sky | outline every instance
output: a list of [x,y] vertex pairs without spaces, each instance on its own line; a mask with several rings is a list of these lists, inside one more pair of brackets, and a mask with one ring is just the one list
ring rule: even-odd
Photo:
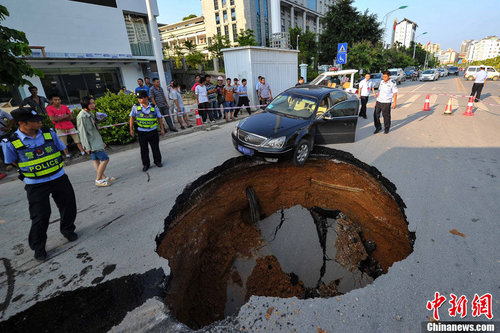
[[[386,0],[354,0],[354,6],[363,13],[367,8],[369,13],[377,14],[379,21],[383,19],[384,15],[394,9],[404,5],[409,7],[394,12],[388,16],[386,35],[386,41],[390,41],[392,22],[397,18],[398,22],[404,17],[418,24],[417,32],[417,36],[424,32],[428,33],[417,38],[417,42],[424,44],[429,42],[440,44],[442,49],[452,48],[460,52],[461,41],[469,39],[480,39],[492,35],[500,36],[500,0]],[[180,21],[189,14],[201,15],[201,0],[157,0],[160,14],[158,18],[158,23],[172,23]]]

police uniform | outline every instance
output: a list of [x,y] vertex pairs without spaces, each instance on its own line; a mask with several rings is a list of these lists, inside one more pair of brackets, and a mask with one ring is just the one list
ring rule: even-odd
[[375,133],[377,133],[381,130],[380,115],[382,113],[384,120],[384,129],[385,133],[388,133],[390,128],[391,122],[391,106],[394,94],[398,92],[397,85],[394,81],[389,79],[386,83],[383,79],[380,83],[379,88],[379,94],[377,98],[374,113],[374,119]]
[[[46,257],[45,248],[51,210],[49,198],[51,194],[60,212],[60,231],[68,240],[73,241],[77,239],[74,222],[76,217],[76,201],[73,188],[63,168],[62,151],[66,148],[52,129],[39,129],[35,138],[27,135],[19,129],[8,138],[1,140],[6,164],[16,163],[19,169],[20,178],[24,181],[28,199],[30,216],[32,223],[28,239],[30,248],[35,251],[35,258],[43,261]],[[35,110],[19,109],[10,113],[16,121],[41,121]]]
[[158,119],[161,119],[161,115],[154,104],[148,103],[150,104],[146,107],[138,103],[133,106],[130,116],[131,117],[135,118],[138,126],[138,137],[140,146],[142,165],[143,163],[143,171],[146,171],[150,165],[148,143],[151,147],[154,162],[158,167],[162,167],[162,158],[159,147],[159,136],[157,130],[159,124]]

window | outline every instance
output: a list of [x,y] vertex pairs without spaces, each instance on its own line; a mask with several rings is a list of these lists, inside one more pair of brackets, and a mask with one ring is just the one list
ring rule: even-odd
[[333,117],[351,116],[355,116],[357,113],[358,107],[359,109],[358,101],[354,100],[350,100],[352,101],[346,101],[335,105],[330,113],[331,113]]
[[224,29],[225,36],[229,37],[229,27],[230,26],[226,25],[225,24]]
[[151,40],[149,33],[149,28],[146,22],[146,17],[137,15],[129,14],[124,13],[124,18],[132,54],[132,55],[137,56],[153,56],[153,50]]
[[234,6],[235,5],[235,1],[234,0],[230,0],[230,6]]
[[235,9],[233,7],[231,10],[231,20],[235,21],[236,19]]
[[221,35],[221,27],[219,27],[221,26],[217,27],[217,35]]
[[234,42],[237,37],[238,37],[237,26],[238,25],[234,24],[232,26],[233,40]]
[[330,96],[334,105],[337,103],[346,99],[346,96],[344,92],[342,91],[335,91],[331,93]]
[[222,7],[225,7],[226,5],[226,0],[222,0]]
[[216,12],[215,17],[216,24],[219,24],[220,22],[220,18],[218,12],[217,14]]
[[227,21],[227,12],[225,9],[223,12],[223,18],[224,22]]
[[81,2],[96,5],[106,6],[110,7],[117,8],[116,0],[70,0],[72,1]]
[[217,10],[219,9],[218,2],[218,0],[214,0],[214,9]]

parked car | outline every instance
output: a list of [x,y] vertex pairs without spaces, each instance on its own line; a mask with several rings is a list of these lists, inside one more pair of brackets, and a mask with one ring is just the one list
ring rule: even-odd
[[372,74],[371,75],[371,79],[373,83],[373,89],[379,89],[380,83],[382,79],[382,73],[374,73]]
[[400,84],[406,80],[406,75],[404,71],[400,68],[392,68],[387,70],[391,73],[391,79],[395,81],[398,84]]
[[438,70],[440,77],[443,77],[448,76],[448,70],[444,68],[439,68]]
[[413,66],[408,66],[410,67],[406,67],[404,70],[406,77],[406,79],[411,79],[413,74],[415,70],[415,67]]
[[[355,86],[354,76],[358,71],[354,69],[349,69],[347,70],[333,70],[322,73],[318,75],[315,79],[310,82],[311,85],[327,86],[333,88],[341,88],[348,92],[355,94],[357,90]],[[354,84],[351,83],[354,82]]]
[[281,93],[268,105],[266,109],[240,121],[234,129],[232,135],[233,144],[236,150],[245,155],[275,159],[292,157],[294,165],[303,165],[309,156],[314,144],[325,144],[354,142],[360,101],[356,96],[337,88],[331,88],[323,86],[306,85],[299,87],[293,87]]
[[438,80],[440,76],[438,70],[436,69],[430,69],[423,71],[423,72],[420,78],[420,81],[433,81]]
[[459,68],[457,67],[448,67],[447,70],[448,68],[448,73],[449,75],[453,75],[458,76],[459,72]]
[[[482,66],[484,67],[488,74],[488,79],[490,79],[494,81],[496,81],[500,79],[500,74],[494,67],[490,66]],[[464,76],[465,79],[469,80],[473,80],[476,73],[480,71],[480,66],[469,66],[466,70]]]

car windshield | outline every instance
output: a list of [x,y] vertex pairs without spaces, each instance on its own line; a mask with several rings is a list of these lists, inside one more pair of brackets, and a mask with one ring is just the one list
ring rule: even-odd
[[378,73],[377,74],[373,74],[372,77],[372,79],[380,79],[382,78],[382,74]]
[[458,70],[458,67],[450,67],[449,70],[453,70],[454,71]]
[[443,72],[444,72],[444,69],[438,69],[438,71]]
[[425,74],[434,74],[434,70],[426,70],[422,73]]
[[397,76],[398,75],[396,71],[390,71],[390,75],[393,76]]
[[308,118],[314,113],[317,104],[317,100],[313,97],[308,97],[284,92],[286,93],[281,94],[272,101],[267,108],[267,110],[273,113],[277,113],[301,118]]

